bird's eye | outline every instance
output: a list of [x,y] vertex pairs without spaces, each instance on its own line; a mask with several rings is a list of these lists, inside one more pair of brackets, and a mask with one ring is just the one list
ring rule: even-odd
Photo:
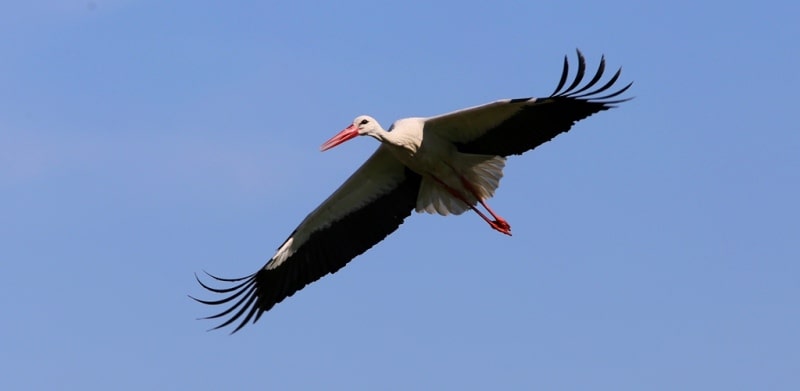
[[367,119],[363,119],[360,123],[360,125],[364,125],[368,123],[369,121]]

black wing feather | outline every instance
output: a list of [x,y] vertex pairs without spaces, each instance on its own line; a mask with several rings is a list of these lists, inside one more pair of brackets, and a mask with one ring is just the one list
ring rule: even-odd
[[534,100],[531,104],[522,106],[519,111],[499,124],[473,140],[456,144],[457,149],[463,153],[505,156],[521,154],[551,140],[560,133],[566,132],[577,122],[598,112],[613,108],[615,104],[621,103],[633,98],[610,100],[628,90],[633,82],[604,96],[599,95],[614,86],[621,73],[620,68],[608,82],[601,87],[589,91],[602,77],[605,67],[605,58],[602,57],[597,71],[594,76],[585,86],[573,91],[579,85],[584,76],[585,60],[582,54],[578,50],[578,70],[572,83],[566,90],[561,91],[568,77],[569,68],[566,59],[558,86],[551,96]]
[[220,278],[209,274],[213,279],[222,282],[235,283],[235,287],[223,288],[214,288],[197,279],[205,289],[215,293],[231,293],[227,297],[214,301],[192,298],[200,303],[212,305],[222,305],[238,299],[233,305],[221,312],[203,319],[217,319],[233,313],[227,320],[212,329],[219,329],[239,321],[232,334],[239,330],[251,321],[255,323],[263,314],[275,305],[304,287],[330,273],[334,273],[343,267],[350,261],[376,244],[398,228],[415,207],[421,180],[420,176],[406,168],[404,180],[394,189],[347,215],[325,228],[311,234],[301,247],[280,265],[274,269],[263,268],[250,276],[233,279]]
[[572,90],[576,88],[581,82],[585,74],[586,65],[584,56],[582,54],[579,50],[576,50],[578,58],[578,69],[575,77],[572,84],[564,91],[558,94],[561,95],[566,95],[572,92]]
[[569,69],[569,63],[568,58],[565,54],[564,59],[562,73],[560,80],[557,86],[551,94],[552,95],[556,95],[562,88],[565,84],[568,77]]

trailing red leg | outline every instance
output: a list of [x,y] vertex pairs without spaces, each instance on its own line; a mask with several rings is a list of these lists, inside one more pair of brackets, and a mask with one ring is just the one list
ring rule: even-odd
[[471,184],[462,177],[460,177],[464,185],[492,216],[494,220],[489,219],[485,214],[475,207],[472,203],[468,202],[462,194],[439,179],[440,178],[431,177],[435,180],[452,195],[463,202],[468,206],[484,220],[494,229],[504,234],[511,236],[510,226],[506,220],[494,213],[482,199],[478,197]]

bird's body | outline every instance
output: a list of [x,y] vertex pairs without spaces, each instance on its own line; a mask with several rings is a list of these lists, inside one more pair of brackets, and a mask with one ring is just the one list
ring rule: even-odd
[[231,317],[216,328],[226,326],[241,318],[236,331],[306,285],[340,268],[394,231],[413,210],[443,215],[459,214],[472,209],[496,231],[510,235],[510,225],[486,204],[498,188],[507,156],[526,152],[568,130],[577,121],[628,99],[612,100],[629,88],[630,84],[604,96],[598,96],[617,82],[619,71],[603,86],[590,90],[600,79],[604,70],[604,58],[592,80],[579,88],[585,69],[584,57],[578,51],[579,67],[573,83],[562,92],[568,75],[568,64],[566,58],[561,79],[555,92],[546,98],[507,99],[430,118],[407,118],[396,121],[387,132],[372,116],[358,116],[350,126],[321,146],[324,151],[360,135],[369,135],[382,143],[375,153],[335,192],[305,218],[262,269],[252,275],[238,279],[213,278],[222,282],[235,283],[233,287],[217,289],[200,282],[207,290],[229,296],[213,301],[195,299],[205,304],[218,305],[233,302],[229,309],[208,318]]
[[[499,184],[506,158],[500,156],[471,154],[459,152],[453,142],[426,124],[426,118],[408,118],[397,121],[391,126],[392,132],[384,131],[376,120],[368,116],[359,116],[353,123],[365,121],[373,126],[368,135],[375,137],[390,154],[403,165],[422,177],[415,210],[419,212],[437,213],[442,215],[462,213],[480,201],[491,198]],[[460,199],[447,190],[453,191],[465,200]],[[467,183],[474,185],[468,188]]]

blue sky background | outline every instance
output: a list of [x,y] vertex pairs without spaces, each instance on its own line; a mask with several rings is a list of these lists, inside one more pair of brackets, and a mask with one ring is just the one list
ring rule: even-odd
[[[587,4],[559,1],[343,2],[81,1],[3,2],[0,9],[0,292],[3,313],[0,325],[0,389],[299,389],[800,390],[800,128],[796,116],[800,60],[800,11],[794,2],[605,1]],[[512,224],[514,237],[497,234],[472,213],[454,218],[413,214],[399,231],[337,273],[311,285],[238,334],[205,331],[215,323],[195,320],[214,311],[189,299],[186,294],[209,298],[192,277],[202,270],[234,278],[259,269],[302,218],[340,184],[377,147],[372,139],[359,139],[322,154],[317,147],[360,114],[372,114],[387,126],[398,117],[433,115],[502,98],[549,95],[559,78],[563,55],[583,49],[592,70],[604,52],[610,69],[623,66],[623,81],[634,81],[633,101],[589,119],[534,152],[510,160],[502,186],[491,205]]]

